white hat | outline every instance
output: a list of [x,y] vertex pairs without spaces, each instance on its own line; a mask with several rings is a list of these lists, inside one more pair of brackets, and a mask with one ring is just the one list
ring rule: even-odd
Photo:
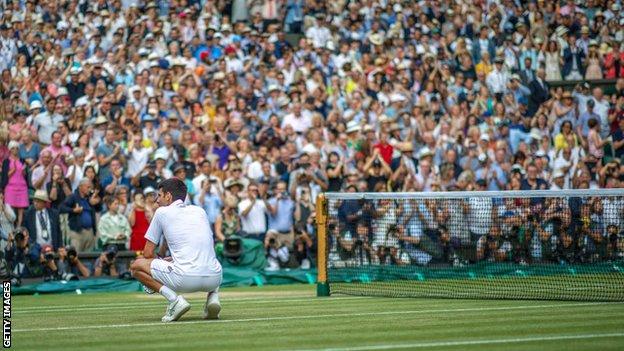
[[149,186],[148,186],[143,190],[143,194],[146,195],[153,193],[156,193],[156,191],[153,187]]
[[85,99],[78,99],[75,104],[76,107],[82,107],[88,105],[88,101]]
[[288,97],[282,96],[280,97],[279,97],[277,101],[278,105],[278,106],[283,107],[288,106],[286,105],[290,104],[290,99]]
[[554,179],[558,178],[563,177],[565,176],[564,172],[560,169],[556,169],[553,173],[552,178]]
[[478,155],[478,160],[479,162],[483,162],[487,160],[487,155],[484,153],[482,153]]
[[80,74],[82,72],[82,68],[78,67],[74,67],[70,69],[70,74]]
[[36,190],[33,196],[31,197],[34,199],[46,202],[48,202],[50,201],[48,196],[47,191],[43,190]]
[[352,120],[347,123],[346,133],[351,133],[356,132],[360,130],[360,126],[357,122],[357,121]]
[[418,158],[420,159],[424,157],[431,156],[433,156],[433,152],[429,149],[430,148],[426,146],[422,148],[421,148],[418,153]]
[[281,91],[281,90],[278,85],[274,84],[272,84],[268,86],[268,90],[269,92],[274,91]]
[[535,152],[535,157],[546,157],[546,153],[542,150],[537,150],[539,151]]
[[153,52],[148,55],[148,60],[153,61],[153,60],[157,60],[159,59],[159,55],[155,52]]
[[369,36],[369,41],[374,45],[378,46],[383,44],[383,39],[381,35],[376,33]]
[[402,94],[396,93],[394,93],[390,95],[390,102],[393,103],[398,102],[402,102],[406,100],[406,99]]
[[59,87],[57,92],[57,96],[69,95],[68,94],[68,92],[67,88],[63,87]]
[[11,140],[8,144],[8,148],[9,150],[14,148],[18,148],[20,147],[20,143],[14,140]]
[[29,108],[31,110],[36,109],[40,109],[42,108],[42,104],[41,101],[37,100],[35,100],[30,103]]
[[221,26],[221,31],[231,31],[232,29],[231,25],[226,23]]
[[218,71],[220,72],[216,72],[213,76],[213,79],[216,80],[224,80],[225,78],[225,73],[221,71]]
[[488,134],[482,134],[480,138],[480,140],[484,141],[488,141],[489,143],[490,139],[490,138]]

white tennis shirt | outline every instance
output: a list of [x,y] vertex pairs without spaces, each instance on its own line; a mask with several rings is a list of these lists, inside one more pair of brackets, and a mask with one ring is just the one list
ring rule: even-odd
[[193,276],[208,276],[221,274],[221,266],[215,255],[213,235],[206,212],[200,207],[192,205],[185,205],[182,201],[178,200],[168,206],[157,209],[144,238],[157,245],[161,242],[163,236],[166,241],[173,260],[175,272],[182,275]]

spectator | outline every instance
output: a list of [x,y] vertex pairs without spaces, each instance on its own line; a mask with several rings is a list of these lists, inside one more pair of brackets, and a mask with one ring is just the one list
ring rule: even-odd
[[224,203],[224,207],[220,214],[217,218],[215,224],[215,237],[219,242],[223,242],[227,238],[240,233],[241,227],[240,218],[237,212],[237,201],[235,197],[230,196],[225,198]]
[[[133,200],[129,209],[128,221],[131,229],[129,249],[135,251],[142,251],[145,245],[145,240],[144,236],[147,231],[151,217],[153,214],[151,210],[147,208],[144,193],[138,191],[134,193]],[[149,192],[149,189],[144,190]]]
[[254,238],[264,242],[265,236],[267,229],[266,216],[268,213],[267,199],[258,199],[258,189],[257,185],[252,183],[247,187],[248,198],[241,201],[238,205],[238,210],[241,220],[241,236]]
[[131,231],[130,225],[125,215],[119,212],[119,200],[111,195],[104,198],[104,204],[106,205],[107,211],[100,219],[97,225],[98,233],[103,246],[107,247],[112,245],[116,246],[119,250],[124,250],[128,247],[127,243],[130,237]]
[[9,144],[10,153],[8,158],[3,161],[2,168],[3,179],[2,180],[2,187],[4,190],[4,194],[6,203],[17,210],[17,220],[16,225],[20,226],[23,220],[24,213],[24,209],[28,207],[29,203],[28,194],[28,189],[26,179],[26,165],[19,159],[19,143],[12,141]]
[[91,250],[95,248],[96,225],[96,213],[99,209],[100,203],[99,195],[94,191],[90,178],[83,178],[80,182],[78,188],[73,194],[66,198],[65,202],[61,206],[61,213],[65,213],[70,214],[68,218],[70,231],[69,236],[71,244],[79,253]]
[[33,197],[33,205],[24,213],[25,223],[25,227],[30,234],[31,243],[32,247],[36,244],[40,246],[49,245],[54,249],[58,249],[62,244],[59,215],[58,210],[52,208],[48,208],[50,201],[45,191],[36,191]]

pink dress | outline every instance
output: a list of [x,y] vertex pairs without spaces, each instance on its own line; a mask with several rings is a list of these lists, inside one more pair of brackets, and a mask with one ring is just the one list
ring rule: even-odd
[[25,208],[29,206],[28,188],[24,173],[24,165],[19,159],[8,158],[9,165],[9,169],[15,168],[15,171],[8,180],[5,190],[5,202],[15,208]]

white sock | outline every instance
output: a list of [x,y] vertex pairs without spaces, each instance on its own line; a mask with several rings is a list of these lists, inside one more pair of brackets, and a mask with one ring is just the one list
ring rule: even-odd
[[160,288],[159,293],[164,297],[171,303],[175,301],[177,301],[176,300],[178,296],[173,290],[164,285]]

